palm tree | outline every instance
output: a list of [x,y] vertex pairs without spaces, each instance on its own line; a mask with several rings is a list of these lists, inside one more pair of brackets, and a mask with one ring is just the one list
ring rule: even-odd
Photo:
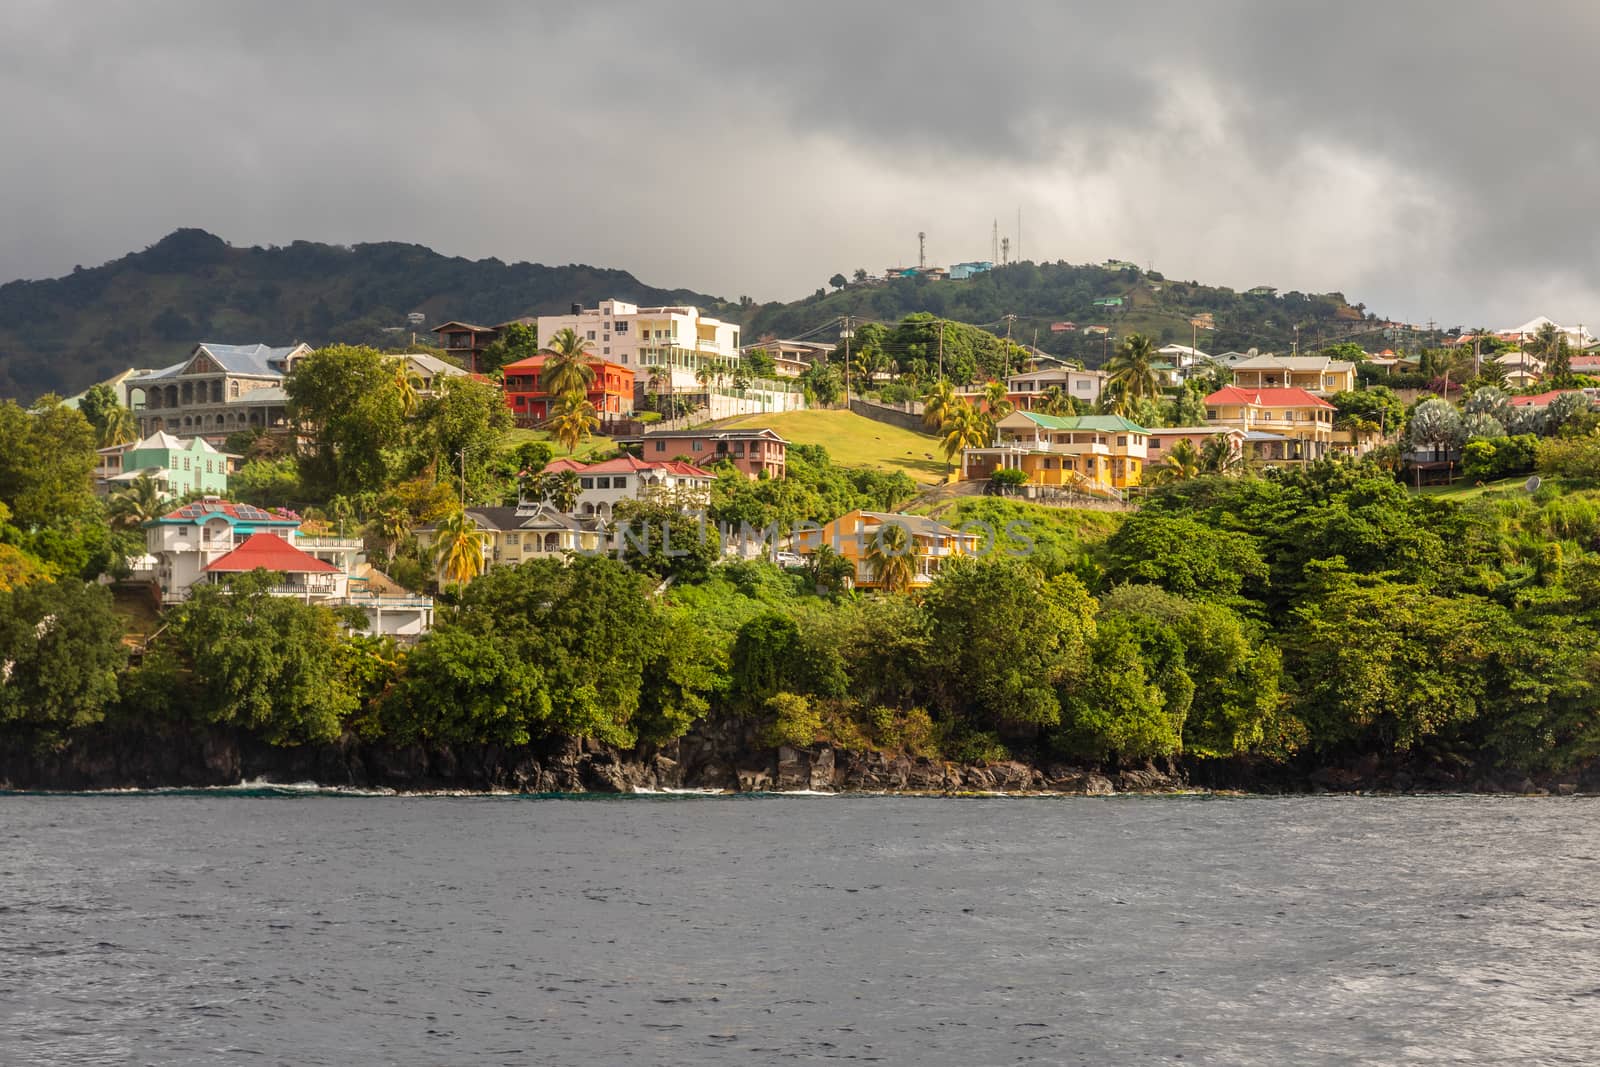
[[1214,434],[1206,440],[1200,451],[1200,464],[1203,471],[1210,474],[1227,474],[1239,468],[1244,458],[1236,451],[1230,438],[1224,434]]
[[595,376],[588,352],[589,342],[569,327],[556,333],[551,340],[541,372],[541,390],[553,396],[573,392],[586,393]]
[[710,364],[702,366],[695,371],[695,379],[702,389],[708,389],[711,382],[715,375],[715,372]]
[[397,363],[393,383],[401,402],[403,415],[408,419],[414,416],[419,404],[419,395],[423,385],[421,377],[412,370],[405,359],[401,358]]
[[1157,349],[1150,337],[1135,333],[1128,336],[1107,363],[1105,369],[1108,373],[1108,385],[1118,394],[1118,404],[1124,413],[1138,400],[1157,397],[1160,392],[1158,379],[1153,367]]
[[1004,382],[997,380],[991,380],[984,388],[984,403],[991,424],[996,424],[1008,415],[1015,409],[1015,405],[1009,398]]
[[888,521],[879,526],[864,557],[879,589],[888,592],[902,592],[910,587],[916,572],[915,542],[906,526],[898,522]]
[[1152,480],[1159,484],[1165,484],[1184,481],[1197,477],[1203,472],[1203,463],[1199,452],[1189,440],[1179,439],[1161,462],[1151,472]]
[[138,429],[136,420],[131,410],[120,405],[103,413],[102,420],[97,428],[98,446],[104,448],[131,443],[137,440]]
[[955,387],[948,379],[940,378],[923,398],[923,421],[925,426],[931,429],[941,428],[945,418],[956,401]]
[[567,470],[556,472],[544,472],[534,478],[529,485],[530,494],[560,513],[571,513],[574,509],[581,491],[580,476],[576,471]]
[[989,443],[992,430],[985,416],[964,399],[958,398],[948,411],[941,426],[943,437],[941,446],[947,457],[947,462],[953,466],[955,457],[965,449],[983,447]]
[[434,549],[434,560],[439,571],[446,579],[459,584],[469,581],[484,570],[484,547],[475,522],[462,511],[457,511],[438,524]]
[[165,497],[159,482],[149,474],[141,474],[124,488],[115,493],[111,498],[109,508],[112,525],[119,528],[133,528],[159,517]]
[[570,391],[563,394],[553,407],[547,426],[554,437],[570,453],[599,426],[599,419],[593,404],[588,401],[582,391]]
[[388,563],[393,563],[399,546],[410,532],[410,516],[406,509],[399,507],[389,507],[379,512],[372,521],[372,532],[383,542]]
[[1051,385],[1041,395],[1042,402],[1039,409],[1042,414],[1053,416],[1069,416],[1075,414],[1076,408],[1073,398],[1059,385]]

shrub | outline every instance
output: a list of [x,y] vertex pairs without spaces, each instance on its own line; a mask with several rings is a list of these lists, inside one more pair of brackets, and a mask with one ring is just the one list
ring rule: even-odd
[[766,702],[767,709],[775,715],[775,720],[764,729],[763,736],[765,743],[775,747],[785,745],[798,748],[808,747],[814,743],[823,726],[821,714],[807,697],[791,693],[777,693]]
[[1014,468],[1002,468],[993,472],[990,479],[995,485],[1005,487],[1016,487],[1026,484],[1029,479],[1028,474],[1025,470]]

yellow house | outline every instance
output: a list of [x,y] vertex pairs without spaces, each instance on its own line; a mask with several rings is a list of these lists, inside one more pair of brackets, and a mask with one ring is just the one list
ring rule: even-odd
[[1320,394],[1330,394],[1354,389],[1356,384],[1355,363],[1322,356],[1276,356],[1268,354],[1249,357],[1230,366],[1234,376],[1233,384],[1248,389],[1297,388]]
[[983,539],[979,534],[958,531],[925,516],[868,511],[857,509],[841,516],[818,530],[798,531],[794,539],[795,551],[808,556],[825,544],[854,565],[853,585],[857,588],[875,589],[878,583],[868,556],[884,536],[884,528],[891,525],[903,528],[910,535],[914,565],[911,583],[913,588],[925,588],[936,578],[944,560],[952,556],[976,554]]
[[[495,507],[467,508],[467,516],[476,526],[478,539],[483,543],[484,570],[500,566],[514,566],[526,560],[543,557],[562,557],[568,552],[603,553],[609,546],[604,532],[595,518],[580,518],[561,514],[547,507]],[[431,524],[414,530],[420,550],[425,558],[434,547],[437,537],[437,525]],[[442,583],[444,577],[441,565],[435,576]]]
[[1257,461],[1307,461],[1325,458],[1334,444],[1333,420],[1336,410],[1332,404],[1301,388],[1251,389],[1230,384],[1205,398],[1208,425],[1218,429],[1235,428],[1244,431],[1247,445]]
[[1149,430],[1118,415],[1052,416],[1030,411],[1017,411],[997,422],[995,444],[962,451],[962,479],[988,478],[998,469],[1018,469],[1027,473],[1030,484],[1108,490],[1139,486],[1148,455]]

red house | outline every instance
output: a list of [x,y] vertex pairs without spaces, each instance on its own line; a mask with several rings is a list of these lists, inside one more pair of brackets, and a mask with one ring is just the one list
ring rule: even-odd
[[[557,398],[541,388],[541,377],[547,354],[540,354],[508,364],[503,369],[505,399],[519,425],[533,425],[549,418]],[[586,397],[601,416],[630,414],[633,410],[635,374],[632,368],[602,359],[590,359],[588,363],[595,373]]]

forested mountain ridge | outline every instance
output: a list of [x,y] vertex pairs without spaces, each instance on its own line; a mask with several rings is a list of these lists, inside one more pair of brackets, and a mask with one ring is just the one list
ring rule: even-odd
[[[1299,326],[1302,351],[1339,339],[1381,342],[1381,322],[1341,294],[1255,293],[1168,279],[1129,265],[1015,264],[961,280],[863,281],[791,302],[729,302],[703,293],[647,286],[627,271],[581,265],[555,266],[447,256],[420,245],[390,242],[341,246],[299,240],[286,246],[236,247],[201,229],[180,229],[142,251],[56,279],[16,281],[0,286],[0,395],[28,399],[48,391],[71,394],[129,367],[158,367],[178,361],[199,341],[272,344],[341,342],[393,347],[451,317],[492,323],[614,297],[643,304],[688,303],[742,324],[746,340],[807,334],[821,340],[837,339],[840,316],[894,323],[915,311],[980,325],[1054,353],[1099,364],[1111,343],[1084,327],[1107,326],[1113,339],[1137,330],[1167,343],[1191,341],[1190,318],[1210,312],[1217,330],[1199,332],[1200,347],[1213,352],[1255,346],[1287,352]],[[426,316],[421,328],[406,324],[411,311]],[[1050,324],[1066,321],[1077,329],[1052,333]]]
[[130,367],[160,367],[180,360],[199,341],[272,344],[346,342],[392,347],[410,342],[407,313],[421,312],[427,321],[416,330],[432,343],[428,328],[452,318],[498,323],[520,315],[563,311],[575,300],[589,305],[610,297],[650,304],[691,303],[711,307],[720,303],[706,294],[647,286],[626,271],[580,265],[554,266],[446,256],[420,245],[388,242],[344,247],[300,240],[282,247],[236,247],[201,229],[180,229],[140,252],[58,278],[0,284],[0,397],[31,398],[51,390],[67,396]]
[[[1301,351],[1313,351],[1336,340],[1353,340],[1382,348],[1383,322],[1360,304],[1350,304],[1342,293],[1308,294],[1297,292],[1239,291],[1192,281],[1175,281],[1127,264],[1083,265],[1021,262],[960,280],[893,279],[856,282],[791,303],[773,302],[743,309],[745,338],[789,337],[847,314],[858,320],[894,323],[915,312],[986,326],[1003,335],[1009,327],[1013,340],[1097,366],[1116,339],[1138,331],[1162,343],[1190,344],[1197,333],[1198,348],[1211,352],[1254,347],[1288,353],[1298,333]],[[1209,314],[1215,330],[1191,328],[1191,319]],[[1052,332],[1053,323],[1071,323],[1074,329]],[[1084,328],[1107,326],[1108,337]]]

